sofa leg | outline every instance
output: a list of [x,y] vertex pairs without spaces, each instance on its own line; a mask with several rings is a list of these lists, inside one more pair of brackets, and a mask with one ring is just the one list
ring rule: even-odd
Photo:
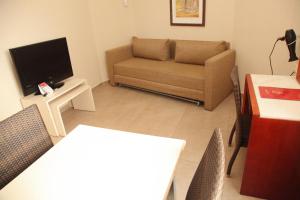
[[116,83],[113,81],[109,81],[109,84],[114,87],[115,85],[116,87]]

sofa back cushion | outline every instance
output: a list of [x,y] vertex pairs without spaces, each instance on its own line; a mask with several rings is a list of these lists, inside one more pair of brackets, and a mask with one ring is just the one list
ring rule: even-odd
[[206,60],[226,50],[228,45],[226,42],[222,41],[217,42],[213,41],[192,41],[182,40],[178,40],[176,41],[175,54],[175,61],[178,62],[182,63],[195,64],[204,65]]
[[133,37],[132,45],[133,51],[133,56],[138,57],[145,58],[149,59],[160,60],[164,61],[169,59],[170,55],[169,40],[167,39],[143,39],[135,37]]

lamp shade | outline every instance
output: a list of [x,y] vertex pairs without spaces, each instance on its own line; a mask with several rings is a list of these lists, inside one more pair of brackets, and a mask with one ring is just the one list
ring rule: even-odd
[[285,36],[285,40],[288,47],[288,48],[290,55],[289,62],[292,62],[298,60],[298,57],[296,55],[296,35],[293,29],[290,29],[286,31]]

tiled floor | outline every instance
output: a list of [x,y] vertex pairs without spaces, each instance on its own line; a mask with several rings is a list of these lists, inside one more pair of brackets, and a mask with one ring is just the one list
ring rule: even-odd
[[[228,161],[233,151],[233,147],[228,147],[227,142],[231,128],[235,119],[235,113],[234,100],[232,95],[225,99],[213,112],[207,111],[202,107],[199,107],[194,104],[154,94],[121,87],[112,87],[108,84],[104,83],[93,90],[97,112],[92,112],[78,111],[70,109],[63,113],[63,117],[66,128],[68,132],[74,128],[77,124],[85,124],[94,126],[121,130],[147,134],[184,139],[187,143],[186,147],[179,162],[175,177],[176,189],[176,199],[181,200],[185,199],[186,193],[192,177],[207,145],[214,128],[220,127],[223,135],[226,153],[226,161]],[[248,199],[256,199],[249,197],[243,196],[239,194],[244,161],[246,150],[242,148],[234,164],[232,171],[232,175],[230,178],[226,177],[224,187],[223,200]],[[61,138],[53,138],[56,142]]]

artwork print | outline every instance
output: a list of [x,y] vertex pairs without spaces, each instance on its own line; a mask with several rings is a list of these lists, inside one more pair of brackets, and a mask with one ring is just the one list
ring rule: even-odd
[[171,24],[172,25],[195,26],[204,26],[205,24],[205,0],[170,0]]

